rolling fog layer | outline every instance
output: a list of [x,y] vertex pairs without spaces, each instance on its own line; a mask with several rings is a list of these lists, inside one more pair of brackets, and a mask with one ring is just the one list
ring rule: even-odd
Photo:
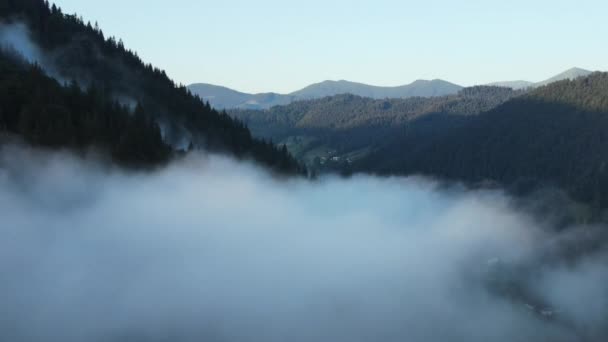
[[[607,310],[605,255],[598,252],[569,263],[539,261],[558,245],[570,243],[592,228],[572,228],[558,235],[531,217],[514,211],[508,198],[497,192],[469,192],[456,188],[440,190],[432,181],[413,178],[380,179],[360,176],[347,180],[328,178],[316,182],[275,180],[255,167],[218,156],[195,156],[154,173],[126,173],[106,168],[91,160],[81,161],[64,154],[47,154],[9,145],[0,154],[0,341],[385,341],[556,341],[603,340]],[[540,309],[556,312],[552,317],[539,314]]]

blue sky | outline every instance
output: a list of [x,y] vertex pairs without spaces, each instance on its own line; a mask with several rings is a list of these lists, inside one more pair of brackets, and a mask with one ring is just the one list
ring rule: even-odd
[[201,82],[223,85],[247,92],[289,92],[326,79],[344,79],[377,85],[400,85],[419,79],[442,78],[465,86],[496,81],[522,79],[538,81],[574,66],[595,70],[608,70],[608,20],[608,0],[565,1],[561,0],[469,0],[465,1],[439,0],[400,1],[314,0],[303,1],[253,0],[56,0],[57,4],[69,13],[78,13],[87,20],[98,21],[106,34],[122,38],[128,47],[137,51],[144,60],[164,69],[178,82],[186,84]]

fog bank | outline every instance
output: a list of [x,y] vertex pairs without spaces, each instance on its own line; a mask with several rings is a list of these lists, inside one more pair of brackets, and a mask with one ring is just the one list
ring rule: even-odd
[[92,159],[83,161],[61,153],[49,154],[14,146],[0,148],[0,340],[9,341],[421,341],[571,341],[604,340],[608,304],[606,258],[602,247],[568,261],[561,259],[563,248],[574,246],[603,227],[572,227],[558,234],[542,219],[514,210],[513,200],[498,191],[467,191],[459,187],[440,187],[431,180],[416,178],[379,178],[360,176],[351,179],[325,178],[315,182],[274,179],[254,166],[215,155],[195,155],[154,173],[129,173],[103,166]]

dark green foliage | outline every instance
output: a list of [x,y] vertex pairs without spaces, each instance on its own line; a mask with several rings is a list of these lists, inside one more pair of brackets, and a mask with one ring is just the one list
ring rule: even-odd
[[105,150],[118,162],[124,165],[135,166],[153,166],[168,161],[172,149],[163,141],[159,127],[139,106],[133,114],[125,107],[113,101],[101,91],[93,87],[84,92],[75,84],[65,87],[49,77],[37,66],[31,66],[25,63],[18,63],[0,51],[0,130],[20,136],[33,145],[56,148],[74,148],[80,150],[85,148],[94,147]]
[[[282,142],[291,136],[308,142],[302,146],[298,146],[298,156],[307,161],[310,167],[314,167],[312,159],[319,149],[336,151],[330,157],[336,155],[345,160],[350,153],[360,154],[370,149],[385,145],[387,141],[392,141],[406,133],[411,122],[419,118],[438,115],[461,116],[475,115],[495,107],[513,97],[523,95],[523,91],[514,91],[508,88],[481,86],[463,89],[456,95],[428,98],[419,97],[404,99],[390,99],[378,100],[351,95],[339,95],[316,100],[301,101],[285,106],[278,106],[265,111],[251,111],[237,110],[230,112],[233,116],[247,123],[255,136]],[[319,154],[315,156],[328,158],[326,155]],[[333,165],[343,169],[343,165]],[[453,121],[461,121],[458,117]]]
[[466,115],[477,114],[495,107],[509,99],[522,93],[507,88],[481,86],[463,89],[456,95],[429,98],[417,97],[405,99],[389,99],[379,100],[351,95],[339,95],[316,100],[301,101],[285,106],[278,106],[266,111],[237,110],[231,111],[231,115],[240,119],[247,123],[252,127],[265,127],[270,132],[291,129],[348,129],[366,126],[393,126],[400,125],[416,117],[431,113],[444,113]]
[[608,207],[608,96],[608,74],[596,73],[589,77],[570,81],[562,81],[538,89],[524,96],[514,99],[484,114],[459,120],[448,116],[441,116],[412,121],[406,133],[387,143],[370,156],[357,165],[357,169],[387,174],[426,174],[471,182],[496,181],[505,185],[518,192],[525,192],[547,185],[556,186],[566,190],[577,199],[592,204],[597,208]]
[[[77,80],[81,87],[94,89],[103,94],[104,98],[131,104],[139,103],[140,107],[135,116],[140,125],[145,121],[161,124],[166,142],[178,149],[185,149],[189,146],[227,153],[243,158],[252,158],[277,171],[286,173],[303,172],[296,161],[271,144],[252,138],[248,128],[241,122],[213,109],[196,96],[192,95],[185,86],[176,84],[161,70],[143,62],[136,53],[126,49],[122,42],[112,37],[106,38],[100,29],[76,16],[63,14],[60,9],[41,0],[1,0],[0,5],[0,20],[8,22],[24,22],[30,30],[31,39],[43,48],[46,58],[62,79]],[[124,140],[125,153],[137,153],[127,149],[126,145],[140,138],[130,136]],[[33,121],[42,120],[42,114]]]

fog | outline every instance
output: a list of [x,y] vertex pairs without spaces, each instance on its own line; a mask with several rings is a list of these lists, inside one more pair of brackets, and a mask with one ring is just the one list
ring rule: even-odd
[[56,79],[60,84],[67,84],[68,82],[60,73],[55,65],[54,58],[40,48],[32,39],[30,31],[25,23],[19,22],[0,22],[0,48],[16,53],[18,57],[31,64],[35,64],[41,67],[49,77]]
[[[38,66],[50,77],[65,86],[73,82],[83,91],[88,91],[89,87],[94,85],[94,77],[85,69],[71,65],[65,63],[65,53],[72,48],[79,49],[80,39],[76,39],[67,45],[53,50],[46,50],[37,44],[33,38],[30,30],[26,24],[20,21],[4,22],[0,21],[0,50],[7,52],[11,56],[20,61]],[[149,103],[148,108],[153,107],[157,112],[155,116],[165,142],[177,150],[186,150],[191,143],[196,146],[204,146],[204,139],[195,139],[191,131],[182,125],[172,122],[170,111],[153,99],[145,99],[141,90],[134,86],[137,76],[118,59],[113,59],[112,64],[123,79],[120,83],[121,90],[115,90],[110,95],[113,100],[133,112],[140,101]],[[99,50],[95,45],[91,52],[95,54],[96,61],[101,61],[107,58]]]
[[25,24],[21,23],[6,23],[0,22],[0,40],[2,47],[11,49],[17,52],[28,62],[34,64],[44,64],[43,58],[43,54],[36,44],[31,41],[29,31]]
[[94,155],[81,160],[64,153],[47,153],[16,146],[4,146],[0,154],[0,341],[437,341],[571,341],[604,340],[608,303],[605,255],[601,247],[563,261],[560,250],[589,238],[603,227],[570,227],[557,234],[550,225],[551,219],[518,211],[516,201],[498,191],[469,191],[460,186],[446,186],[424,178],[325,177],[317,181],[278,179],[250,164],[212,155],[193,155],[162,170],[143,173],[121,171],[98,162]]

